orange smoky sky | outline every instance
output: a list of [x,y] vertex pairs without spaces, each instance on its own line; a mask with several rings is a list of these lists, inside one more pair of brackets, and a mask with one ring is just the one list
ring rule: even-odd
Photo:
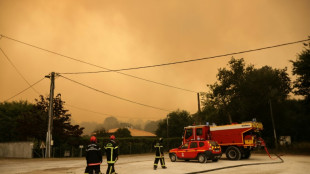
[[[70,72],[103,71],[102,67],[110,69],[118,69],[151,65],[173,62],[212,56],[269,46],[305,39],[310,35],[309,10],[310,0],[233,0],[210,1],[206,0],[133,0],[129,1],[91,0],[69,0],[57,1],[35,0],[0,0],[0,34],[42,48],[95,65],[86,64],[29,46],[4,37],[0,38],[0,47],[7,56],[0,52],[0,103],[30,86],[16,71],[17,69],[30,84],[34,83],[52,72],[61,73]],[[164,119],[169,112],[179,109],[195,113],[198,108],[196,92],[208,92],[207,84],[215,83],[218,69],[225,67],[232,56],[227,56],[214,59],[158,67],[124,71],[120,73],[109,72],[86,74],[64,74],[64,76],[103,92],[139,103],[163,109],[161,110],[139,105],[92,90],[61,77],[57,77],[55,81],[55,95],[61,93],[62,99],[66,102],[65,107],[70,110],[73,120],[79,123],[84,121],[101,122],[108,116],[114,116],[123,121],[142,121]],[[237,55],[233,55],[236,58],[244,58],[247,64],[252,64],[258,68],[266,65],[281,69],[287,67],[291,77],[292,64],[288,60],[294,60],[303,48],[303,43]],[[49,95],[50,80],[46,78],[34,86],[35,91],[30,89],[8,101],[27,100],[32,103],[41,94],[45,96]],[[134,76],[148,80],[194,91],[190,92],[148,82],[129,76]],[[16,70],[11,64],[7,58],[15,65]]]

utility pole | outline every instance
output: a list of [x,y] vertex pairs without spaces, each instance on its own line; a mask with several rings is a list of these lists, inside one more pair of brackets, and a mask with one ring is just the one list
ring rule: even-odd
[[48,128],[46,140],[46,151],[45,156],[46,158],[50,158],[51,156],[51,150],[52,134],[53,116],[53,103],[54,91],[55,85],[54,87],[55,79],[55,72],[51,72],[51,75],[46,76],[44,77],[52,79],[51,80],[50,89],[49,106]]
[[201,113],[200,100],[200,95],[198,91],[197,95],[198,103],[198,113]]
[[276,131],[275,126],[273,115],[272,106],[271,99],[269,98],[270,112],[272,122],[274,135],[274,141],[276,149],[278,148],[277,139]]
[[169,137],[168,130],[168,125],[169,127],[168,120],[168,114],[167,116],[167,139]]

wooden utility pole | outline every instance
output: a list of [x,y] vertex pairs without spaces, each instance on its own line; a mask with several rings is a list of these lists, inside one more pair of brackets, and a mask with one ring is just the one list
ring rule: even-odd
[[275,126],[273,115],[273,113],[271,99],[269,99],[270,110],[270,114],[272,122],[273,128],[274,137],[274,141],[276,149],[278,148],[277,139],[276,131]]
[[169,129],[168,118],[169,120],[168,114],[167,117],[167,139],[169,136],[169,132],[168,134]]
[[197,95],[198,103],[198,113],[201,113],[200,100],[200,95],[198,91]]
[[49,109],[48,116],[49,114],[48,121],[48,128],[46,140],[46,151],[45,156],[46,158],[50,158],[51,156],[51,150],[52,134],[53,116],[53,103],[54,91],[55,85],[54,87],[55,81],[55,72],[51,72],[51,75],[45,76],[46,77],[51,79],[50,90],[49,105]]

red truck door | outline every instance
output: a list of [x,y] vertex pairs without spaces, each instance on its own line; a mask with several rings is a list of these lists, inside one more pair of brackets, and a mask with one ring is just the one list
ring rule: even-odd
[[195,158],[197,155],[197,149],[198,147],[197,142],[191,142],[187,153],[188,158]]
[[177,157],[183,159],[181,158],[186,158],[187,154],[186,156],[187,151],[188,153],[189,143],[186,143],[180,147],[176,153]]

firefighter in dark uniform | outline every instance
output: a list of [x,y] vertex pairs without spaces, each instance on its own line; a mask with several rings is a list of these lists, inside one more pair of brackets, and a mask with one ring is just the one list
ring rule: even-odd
[[105,148],[107,159],[108,168],[107,169],[106,174],[116,174],[115,172],[114,165],[115,163],[118,159],[118,146],[116,142],[115,141],[115,136],[113,135],[111,135],[110,140],[105,146],[104,148]]
[[93,174],[93,171],[95,171],[95,174],[101,174],[100,169],[100,165],[102,162],[102,154],[101,149],[97,144],[97,140],[95,136],[92,136],[90,139],[91,144],[88,145],[86,149],[86,156],[87,166],[85,170],[85,174]]
[[160,161],[162,168],[164,169],[168,168],[165,165],[164,153],[163,150],[164,150],[163,147],[163,139],[161,138],[159,138],[159,140],[155,142],[154,143],[154,148],[156,149],[155,153],[156,157],[155,155],[154,168],[154,170],[156,170],[158,165],[158,161]]

